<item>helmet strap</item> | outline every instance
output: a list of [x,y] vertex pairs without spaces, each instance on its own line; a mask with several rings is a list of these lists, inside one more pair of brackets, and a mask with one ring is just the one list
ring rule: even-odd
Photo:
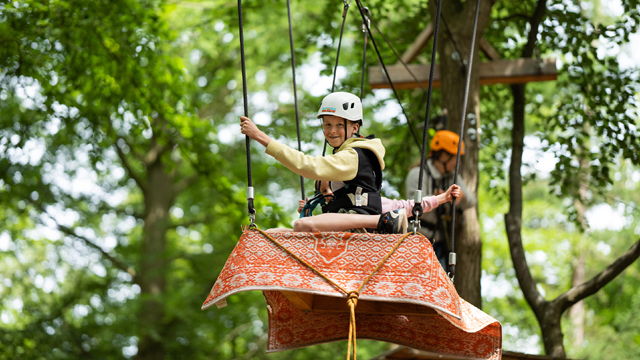
[[347,139],[347,134],[348,130],[347,125],[347,121],[348,120],[344,119],[345,136],[345,143]]

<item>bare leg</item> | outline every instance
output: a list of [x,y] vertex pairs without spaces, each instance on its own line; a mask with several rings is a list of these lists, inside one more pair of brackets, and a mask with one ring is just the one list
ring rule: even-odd
[[269,233],[284,232],[292,232],[295,230],[288,228],[273,228],[265,230],[265,232]]
[[381,215],[342,214],[332,213],[326,213],[318,215],[299,219],[294,222],[294,227],[293,231],[300,232],[319,232],[342,231],[358,228],[376,228]]

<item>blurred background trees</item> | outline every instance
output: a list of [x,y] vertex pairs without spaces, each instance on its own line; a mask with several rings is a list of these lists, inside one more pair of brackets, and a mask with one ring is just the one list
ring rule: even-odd
[[[345,350],[346,343],[329,344],[266,356],[267,315],[261,293],[244,293],[230,297],[228,307],[200,312],[200,307],[246,222],[246,159],[236,119],[242,110],[236,3],[221,1],[37,1],[0,2],[0,358],[143,358],[287,359],[334,358]],[[639,239],[640,169],[638,165],[638,52],[628,44],[638,40],[639,2],[547,2],[532,56],[558,57],[559,81],[524,86],[524,130],[522,244],[538,292],[549,300],[597,274]],[[509,212],[508,169],[512,154],[513,94],[508,85],[479,87],[478,213],[482,240],[482,306],[504,324],[504,349],[525,352],[544,352],[539,323],[522,294],[509,254],[503,214]],[[245,28],[250,116],[270,134],[289,144],[296,144],[285,1],[244,1]],[[640,356],[640,266],[637,262],[563,318],[564,347],[569,358],[632,358]],[[322,151],[322,137],[315,114],[320,99],[329,91],[343,5],[341,1],[292,2],[304,151],[318,156]],[[387,149],[384,193],[391,198],[404,194],[404,175],[420,155],[391,92],[371,89],[365,85],[365,132],[382,138]],[[259,227],[290,226],[299,194],[299,178],[266,156],[257,144],[253,150],[253,171]],[[494,3],[484,35],[504,58],[522,57],[537,1]],[[404,51],[431,19],[432,1],[366,1],[376,22],[398,51]],[[362,52],[361,21],[354,6],[349,12],[338,72],[337,89],[359,94]],[[409,120],[415,124],[424,120],[425,96],[421,89],[399,91]],[[389,348],[388,343],[359,342],[360,356],[366,358]],[[396,62],[393,52],[376,37],[386,63]],[[432,115],[440,113],[445,102],[435,90]],[[370,47],[367,66],[378,64]],[[428,63],[430,47],[416,61]],[[451,42],[450,35],[442,32],[438,42]]]

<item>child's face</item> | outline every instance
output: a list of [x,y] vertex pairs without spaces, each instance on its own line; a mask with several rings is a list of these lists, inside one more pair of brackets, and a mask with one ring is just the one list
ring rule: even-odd
[[333,198],[333,193],[330,186],[330,182],[328,181],[321,181],[320,184],[319,188],[320,192],[324,195],[326,201],[328,202],[332,200]]
[[325,115],[323,118],[323,128],[325,137],[329,144],[334,148],[340,147],[345,140],[345,131],[347,131],[346,136],[347,139],[351,137],[355,133],[356,133],[359,127],[358,123],[347,121],[347,129],[345,129],[345,119],[337,116],[329,115]]
[[457,158],[456,155],[443,151],[437,159],[433,158],[433,163],[437,170],[442,174],[446,174],[450,173],[454,171]]

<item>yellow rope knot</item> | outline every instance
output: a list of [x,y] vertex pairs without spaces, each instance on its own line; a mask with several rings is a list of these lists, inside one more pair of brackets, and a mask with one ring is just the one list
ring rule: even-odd
[[347,293],[347,305],[349,306],[350,312],[349,336],[348,341],[348,347],[347,360],[351,360],[351,348],[353,345],[353,359],[356,360],[356,327],[355,308],[357,304],[359,296],[359,291],[351,291]]

